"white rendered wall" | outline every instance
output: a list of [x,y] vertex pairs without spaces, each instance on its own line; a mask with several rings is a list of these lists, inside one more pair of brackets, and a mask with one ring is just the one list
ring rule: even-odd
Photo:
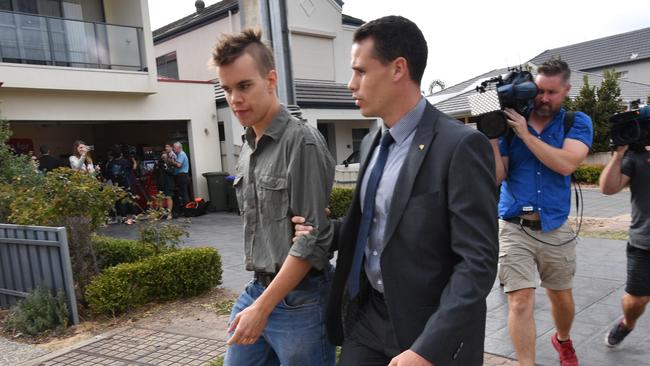
[[155,45],[155,58],[175,51],[177,58],[179,80],[212,80],[217,77],[215,68],[210,65],[212,51],[217,39],[224,33],[228,33],[239,32],[240,28],[239,21],[239,13],[237,12],[228,17],[193,30],[189,32],[164,41]]

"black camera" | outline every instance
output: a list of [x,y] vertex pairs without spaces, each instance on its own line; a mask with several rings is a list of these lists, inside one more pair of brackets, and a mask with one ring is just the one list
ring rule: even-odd
[[650,104],[638,109],[638,102],[637,107],[629,111],[613,114],[609,120],[611,146],[615,147],[629,144],[632,149],[639,148],[650,145]]
[[[530,72],[516,68],[510,70],[505,76],[501,75],[492,78],[482,82],[476,89],[478,94],[470,96],[470,105],[472,110],[472,114],[476,116],[477,129],[486,135],[490,139],[504,136],[508,131],[507,117],[503,111],[506,108],[511,108],[515,110],[520,114],[527,118],[534,106],[534,99],[538,92],[538,89]],[[495,88],[490,88],[491,84],[495,84]]]

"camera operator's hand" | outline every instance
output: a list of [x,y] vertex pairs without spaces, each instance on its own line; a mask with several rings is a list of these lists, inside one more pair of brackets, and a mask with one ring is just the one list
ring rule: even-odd
[[504,111],[507,117],[507,121],[509,126],[513,129],[517,136],[523,140],[524,136],[530,134],[527,123],[526,118],[521,115],[515,110],[507,107]]
[[623,145],[621,146],[617,146],[613,154],[613,157],[618,159],[622,159],[624,156],[629,147],[629,145]]
[[612,157],[601,173],[599,179],[599,187],[602,193],[606,195],[610,195],[618,193],[629,184],[631,178],[623,173],[621,169],[624,155],[628,149],[628,145],[624,145],[620,146],[617,146],[612,155]]

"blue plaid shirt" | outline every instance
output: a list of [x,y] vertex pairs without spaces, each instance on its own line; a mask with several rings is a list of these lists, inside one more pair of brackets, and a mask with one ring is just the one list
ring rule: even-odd
[[[509,157],[508,175],[501,185],[501,189],[499,205],[499,218],[506,219],[519,216],[525,213],[539,212],[542,225],[542,231],[547,232],[557,229],[567,220],[571,205],[571,177],[562,175],[550,169],[541,163],[518,136],[514,136],[509,145],[503,136],[499,141],[501,155]],[[565,111],[563,107],[546,126],[539,135],[530,125],[529,132],[544,142],[556,148],[562,148],[565,138],[577,140],[591,148],[593,137],[593,131],[591,118],[582,112],[576,112],[573,126],[564,137],[564,121]]]

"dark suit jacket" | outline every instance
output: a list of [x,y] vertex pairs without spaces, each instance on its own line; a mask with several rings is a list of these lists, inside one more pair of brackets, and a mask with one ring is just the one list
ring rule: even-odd
[[[485,136],[442,113],[428,103],[418,125],[394,192],[386,227],[381,263],[385,300],[401,351],[411,349],[437,366],[454,365],[482,365],[486,309],[485,299],[492,288],[496,273],[498,255],[497,192],[493,151]],[[344,336],[348,335],[358,319],[358,313],[366,300],[369,286],[366,276],[362,275],[361,294],[350,300],[346,287],[361,215],[359,197],[361,178],[380,136],[379,130],[364,137],[361,148],[361,169],[353,202],[345,219],[336,225],[336,237],[334,245],[338,250],[337,266],[327,310],[328,337],[336,344],[342,344]]]

